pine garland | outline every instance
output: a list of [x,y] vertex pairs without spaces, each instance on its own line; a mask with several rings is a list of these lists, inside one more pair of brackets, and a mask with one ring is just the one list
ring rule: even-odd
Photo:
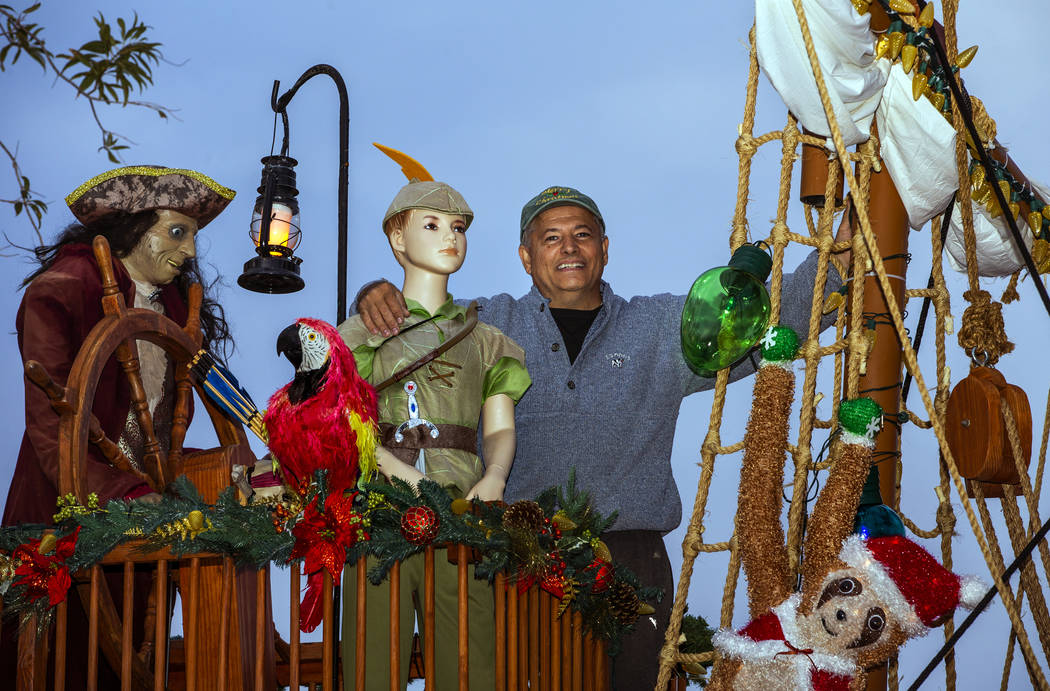
[[[506,505],[454,499],[446,489],[424,478],[415,487],[402,481],[367,484],[340,502],[352,515],[355,529],[346,531],[345,543],[334,545],[328,531],[310,529],[325,519],[328,480],[322,470],[309,483],[287,494],[281,503],[241,505],[233,488],[225,490],[214,505],[206,503],[186,477],[177,478],[157,504],[112,500],[104,508],[91,500],[83,507],[70,496],[60,498],[55,526],[23,525],[0,528],[0,573],[5,615],[26,621],[36,613],[41,631],[46,630],[53,608],[38,586],[65,568],[71,574],[97,564],[116,546],[132,542],[143,553],[167,548],[178,557],[202,552],[232,556],[237,564],[258,569],[272,563],[282,567],[301,562],[291,556],[335,547],[345,550],[347,565],[370,556],[374,563],[368,575],[373,584],[383,581],[392,565],[426,549],[428,545],[411,543],[401,532],[402,515],[414,507],[427,507],[436,517],[437,531],[430,545],[463,544],[483,555],[475,567],[475,577],[493,581],[497,573],[509,574],[512,587],[526,588],[536,582],[563,601],[561,610],[569,607],[583,615],[584,623],[592,633],[608,640],[611,654],[618,650],[620,637],[632,627],[633,617],[622,611],[623,602],[659,601],[664,594],[657,588],[643,588],[629,570],[614,562],[600,536],[615,521],[615,514],[605,517],[593,510],[589,495],[577,489],[574,472],[565,488],[549,488],[532,502]],[[37,589],[32,590],[25,574],[14,574],[21,563],[23,573],[31,567],[15,553],[20,549],[23,556],[33,549]],[[507,511],[529,516],[529,528],[504,526]],[[53,550],[55,542],[64,538],[76,546],[63,562]],[[619,593],[614,604],[610,592]]]

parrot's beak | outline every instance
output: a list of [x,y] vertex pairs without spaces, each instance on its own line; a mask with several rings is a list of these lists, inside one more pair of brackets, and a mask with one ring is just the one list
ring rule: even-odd
[[279,334],[276,345],[277,353],[279,355],[283,354],[298,371],[302,363],[302,352],[299,334],[299,324],[292,324],[287,327]]

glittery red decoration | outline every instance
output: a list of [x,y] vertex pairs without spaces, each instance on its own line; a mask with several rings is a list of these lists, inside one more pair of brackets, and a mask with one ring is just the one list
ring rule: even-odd
[[30,540],[28,544],[18,546],[12,554],[12,560],[18,564],[15,574],[18,579],[13,582],[14,586],[25,586],[25,596],[30,603],[47,595],[49,606],[53,607],[65,600],[71,583],[70,573],[65,561],[73,555],[80,526],[74,532],[56,541],[53,551],[48,554],[40,554],[39,549],[42,540]]
[[588,568],[588,570],[594,569],[595,573],[595,582],[592,588],[593,592],[598,593],[605,591],[612,585],[613,579],[613,572],[610,564],[600,559],[595,559]]
[[291,530],[296,539],[290,559],[304,559],[304,574],[310,574],[325,568],[336,580],[340,576],[346,557],[346,551],[359,541],[370,539],[363,526],[361,516],[352,510],[353,497],[337,493],[328,495],[322,511],[318,506],[318,498],[314,499],[306,508],[302,519]]
[[437,535],[440,522],[438,516],[431,508],[424,506],[415,506],[409,508],[401,518],[400,530],[405,539],[416,545],[426,545],[432,542]]
[[954,611],[960,600],[960,578],[946,569],[922,547],[905,537],[893,536],[867,540],[866,547],[888,573],[903,596],[911,605],[922,622],[928,627],[935,626]]
[[564,583],[562,577],[567,566],[564,561],[559,560],[552,563],[548,568],[540,583],[541,588],[560,600],[564,595]]

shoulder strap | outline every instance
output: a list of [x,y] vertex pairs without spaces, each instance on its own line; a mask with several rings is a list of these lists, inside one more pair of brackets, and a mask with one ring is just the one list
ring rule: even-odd
[[462,328],[436,348],[393,374],[387,379],[375,386],[377,392],[405,378],[416,370],[432,361],[464,339],[475,327],[478,321],[477,312],[478,307],[476,301],[472,301],[466,310],[466,322]]

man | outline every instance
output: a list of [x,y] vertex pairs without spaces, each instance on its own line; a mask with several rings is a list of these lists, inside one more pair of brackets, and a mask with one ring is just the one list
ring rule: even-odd
[[[644,584],[663,588],[665,596],[653,618],[641,618],[613,664],[613,686],[619,691],[653,689],[659,664],[658,658],[673,599],[673,578],[662,536],[681,523],[681,502],[669,462],[681,399],[692,393],[713,387],[715,379],[698,376],[689,369],[680,351],[680,320],[685,297],[666,294],[622,299],[601,279],[608,260],[609,239],[601,213],[592,198],[570,187],[546,188],[523,207],[521,218],[519,256],[534,285],[529,293],[516,299],[506,293],[478,300],[482,318],[522,345],[533,384],[516,406],[517,453],[505,493],[507,502],[533,497],[553,484],[564,484],[574,467],[578,485],[592,495],[596,509],[605,514],[618,511],[618,520],[604,537],[616,561],[629,567]],[[366,326],[374,333],[392,334],[409,314],[399,293],[388,281],[366,286],[359,298],[359,310]],[[790,275],[784,275],[780,322],[806,334],[817,262],[814,252]],[[734,380],[751,374],[755,365],[747,358],[733,368]],[[836,271],[829,277],[827,291],[834,292],[842,283]],[[850,238],[847,222],[839,230],[839,242]]]

